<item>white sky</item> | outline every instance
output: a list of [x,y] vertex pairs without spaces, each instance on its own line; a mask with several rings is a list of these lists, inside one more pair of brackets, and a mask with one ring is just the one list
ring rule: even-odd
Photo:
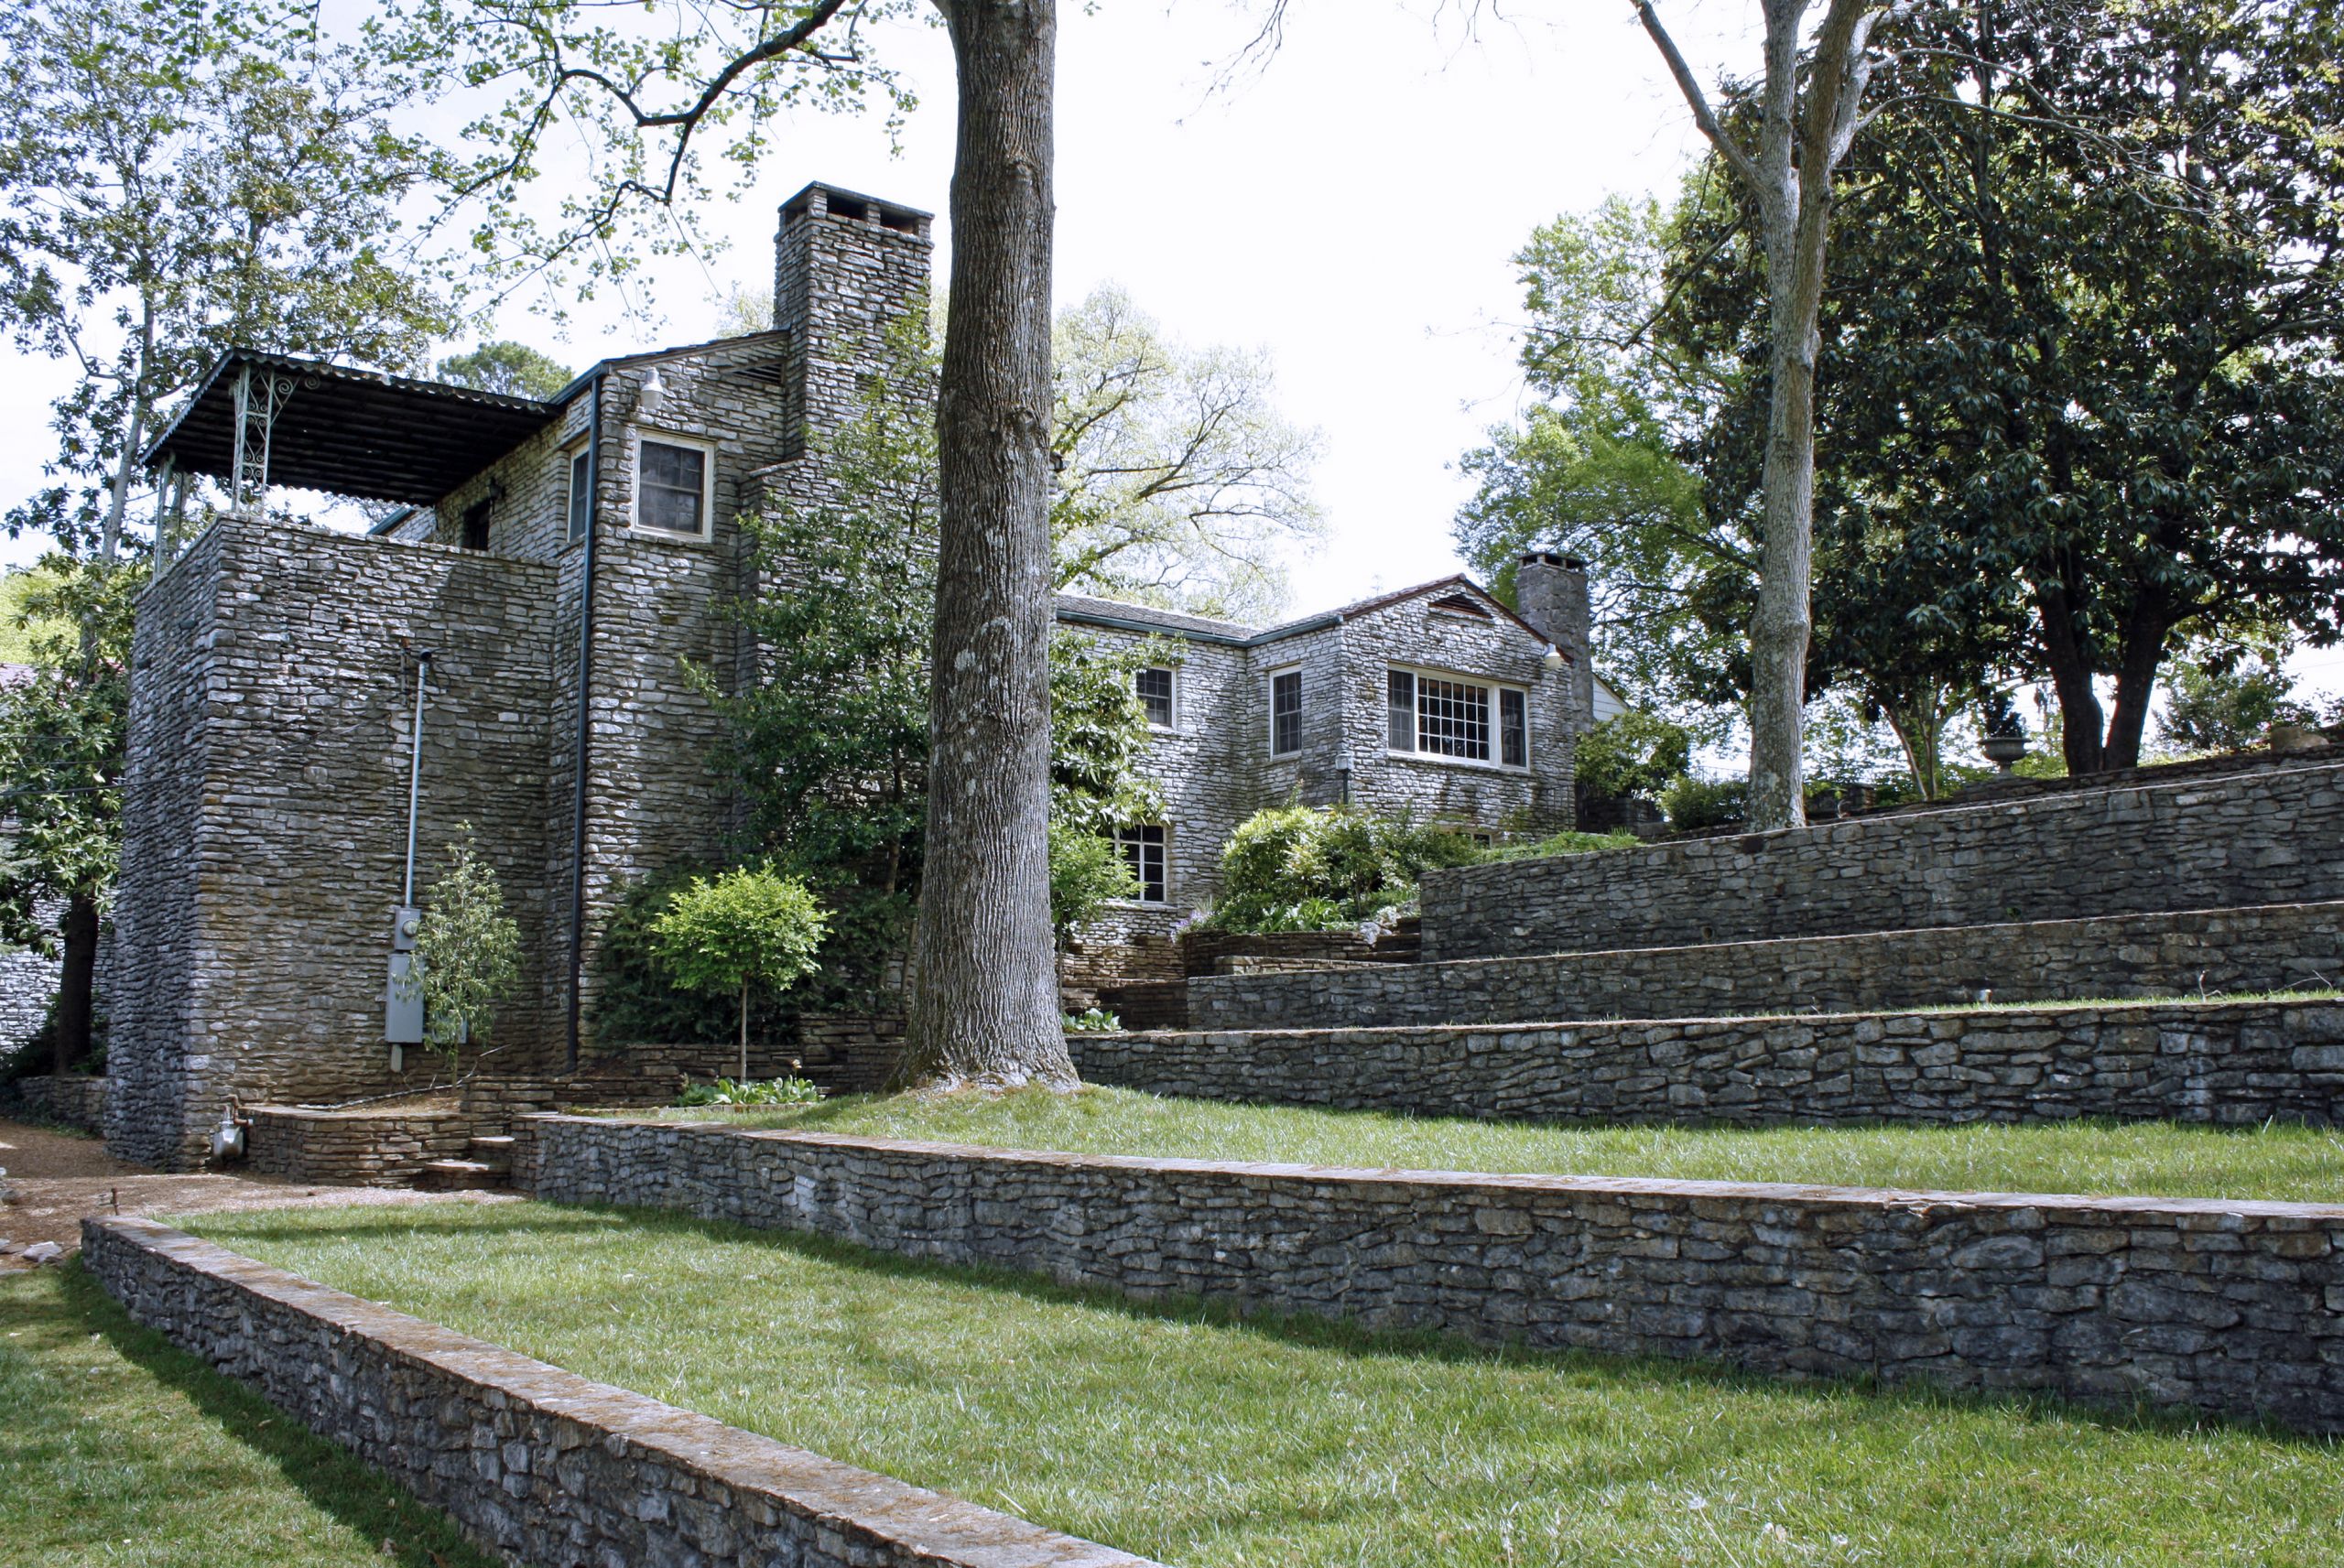
[[[1116,281],[1178,338],[1268,349],[1287,417],[1326,437],[1315,488],[1332,523],[1326,545],[1292,564],[1297,612],[1458,570],[1449,521],[1468,490],[1452,465],[1521,395],[1514,358],[1519,293],[1509,259],[1537,223],[1622,191],[1668,190],[1698,151],[1698,136],[1625,0],[1554,0],[1470,34],[1460,19],[1470,0],[1298,0],[1284,49],[1259,77],[1221,96],[1207,89],[1249,32],[1242,8],[1215,0],[1101,5],[1094,16],[1061,0],[1056,291],[1061,305]],[[614,301],[580,308],[566,340],[517,307],[497,327],[579,368],[607,353],[710,336],[716,286],[769,280],[777,203],[813,178],[944,212],[952,139],[950,50],[936,29],[905,29],[885,39],[923,99],[894,156],[876,119],[808,116],[781,131],[754,194],[702,216],[728,248],[709,260],[660,263],[646,279],[661,327],[620,320]],[[65,384],[64,366],[11,352],[0,385],[0,502],[14,503],[40,483],[48,403]],[[1753,0],[1674,0],[1662,8],[1702,78],[1753,65],[1759,15]],[[37,541],[0,542],[0,565],[31,558]],[[2344,661],[2315,659],[2317,676],[2335,684]]]

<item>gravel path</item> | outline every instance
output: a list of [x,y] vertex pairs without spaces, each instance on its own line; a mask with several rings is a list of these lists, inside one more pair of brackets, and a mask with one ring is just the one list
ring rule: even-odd
[[317,1185],[248,1175],[159,1173],[113,1159],[97,1139],[0,1119],[0,1186],[9,1189],[10,1201],[0,1205],[0,1272],[29,1266],[21,1256],[27,1247],[45,1242],[77,1250],[81,1218],[96,1215],[171,1215],[202,1210],[396,1205],[449,1200],[510,1201],[510,1195],[418,1193],[410,1190]]

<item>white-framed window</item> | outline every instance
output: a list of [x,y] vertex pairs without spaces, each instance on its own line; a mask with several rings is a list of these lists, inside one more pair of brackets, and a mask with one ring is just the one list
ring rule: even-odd
[[591,507],[591,446],[581,445],[564,454],[565,485],[564,501],[567,537],[573,543],[585,537]]
[[1162,825],[1133,825],[1116,828],[1113,838],[1138,886],[1137,900],[1149,903],[1167,903],[1168,860],[1167,829]]
[[1177,723],[1177,688],[1174,670],[1164,667],[1149,667],[1137,670],[1134,676],[1135,690],[1151,729],[1173,730]]
[[1297,754],[1302,750],[1303,683],[1301,669],[1297,668],[1273,673],[1270,677],[1270,751],[1273,757]]
[[1528,765],[1527,694],[1525,689],[1470,681],[1440,673],[1394,667],[1387,674],[1387,744],[1392,752],[1426,755],[1525,770]]
[[632,528],[671,538],[709,538],[716,449],[708,443],[658,432],[639,432],[635,438],[635,474]]

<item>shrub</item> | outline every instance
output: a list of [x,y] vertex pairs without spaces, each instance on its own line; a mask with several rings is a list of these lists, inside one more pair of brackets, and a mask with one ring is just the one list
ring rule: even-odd
[[1063,948],[1073,928],[1095,917],[1110,900],[1135,897],[1139,891],[1135,879],[1118,845],[1100,833],[1053,818],[1048,827],[1049,887],[1052,927],[1059,946]]
[[1069,1033],[1120,1033],[1122,1028],[1118,1015],[1095,1006],[1079,1014],[1070,1013],[1063,1015],[1064,1029]]
[[1596,833],[1565,830],[1534,842],[1502,845],[1482,851],[1479,858],[1486,861],[1503,861],[1593,852],[1637,846],[1643,841],[1632,833]]
[[813,1104],[824,1098],[824,1091],[817,1085],[803,1077],[793,1076],[766,1080],[738,1080],[719,1076],[712,1083],[688,1085],[674,1102],[682,1107],[712,1106],[784,1106]]
[[824,914],[804,884],[763,867],[743,867],[713,879],[697,878],[677,892],[666,911],[650,923],[651,937],[662,961],[683,989],[737,994],[741,1077],[746,1078],[749,1004],[752,991],[782,992],[816,968],[815,953],[827,928]]
[[1574,752],[1574,779],[1583,794],[1594,798],[1659,797],[1688,773],[1692,739],[1688,730],[1655,715],[1632,709],[1595,727],[1579,739]]
[[1671,785],[1661,803],[1672,827],[1687,831],[1729,826],[1742,821],[1746,816],[1747,781],[1743,779],[1708,781],[1687,777]]
[[460,825],[457,838],[447,847],[447,863],[430,891],[416,935],[415,969],[425,1008],[425,1044],[449,1057],[451,1066],[461,1044],[485,1034],[494,1006],[519,980],[520,939],[517,923],[505,913],[504,895],[495,871],[475,855],[470,825]]
[[1454,828],[1393,820],[1356,808],[1289,806],[1259,812],[1237,828],[1222,853],[1223,895],[1208,924],[1216,929],[1248,932],[1340,929],[1373,921],[1394,910],[1414,906],[1416,881],[1427,869],[1472,863],[1481,853],[1468,835]]

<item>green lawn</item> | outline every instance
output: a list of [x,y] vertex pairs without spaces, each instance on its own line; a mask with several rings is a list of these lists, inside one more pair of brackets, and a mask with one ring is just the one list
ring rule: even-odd
[[191,1227],[242,1251],[578,1370],[829,1454],[1189,1568],[1495,1568],[1536,1564],[2317,1564],[2344,1562],[2344,1447],[2255,1431],[2084,1413],[2059,1405],[1774,1384],[1677,1365],[1500,1354],[1307,1322],[1239,1324],[1205,1308],[1144,1308],[1009,1277],[876,1258],[839,1245],[653,1216],[515,1205],[202,1215]]
[[993,1145],[1136,1155],[1503,1172],[1526,1172],[1927,1188],[2344,1201],[2344,1134],[2284,1123],[2231,1130],[2160,1123],[2069,1122],[2009,1126],[1736,1129],[1653,1126],[1580,1128],[1430,1119],[1177,1099],[1096,1087],[1067,1098],[1038,1090],[1000,1095],[849,1097],[810,1107],[732,1111],[699,1108],[658,1113],[683,1119]]
[[342,1451],[289,1421],[260,1398],[132,1323],[78,1268],[0,1276],[0,1560],[13,1568],[101,1563],[157,1568],[302,1568],[319,1564],[401,1564],[407,1568],[489,1568],[491,1560],[469,1547],[444,1516],[426,1509]]

